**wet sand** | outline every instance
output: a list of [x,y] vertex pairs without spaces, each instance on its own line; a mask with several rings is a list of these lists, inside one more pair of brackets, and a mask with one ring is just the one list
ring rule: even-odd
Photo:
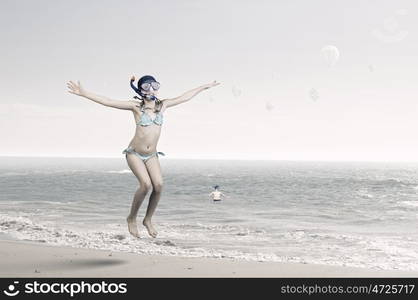
[[418,277],[418,272],[398,271],[374,270],[359,268],[310,264],[244,261],[240,260],[209,258],[198,258],[150,255],[89,249],[84,249],[56,246],[49,246],[44,244],[24,241],[0,241],[0,277],[88,277],[92,278],[107,277],[236,277],[367,277]]

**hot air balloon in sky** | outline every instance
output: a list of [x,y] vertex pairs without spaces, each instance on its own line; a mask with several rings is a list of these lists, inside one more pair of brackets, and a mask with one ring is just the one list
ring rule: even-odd
[[310,97],[313,101],[317,101],[319,97],[319,95],[318,91],[314,88],[313,88],[309,91],[309,95]]
[[332,45],[325,45],[321,50],[321,55],[325,63],[328,67],[332,67],[335,66],[339,58],[339,52],[338,48]]
[[234,85],[232,88],[232,92],[235,98],[238,98],[241,94],[243,92]]
[[268,111],[272,111],[274,109],[274,105],[269,101],[267,101],[265,107]]

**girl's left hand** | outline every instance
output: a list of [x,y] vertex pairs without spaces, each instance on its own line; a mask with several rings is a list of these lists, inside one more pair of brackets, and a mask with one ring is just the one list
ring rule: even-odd
[[215,86],[219,85],[220,83],[215,80],[216,81],[214,81],[211,83],[207,84],[203,86],[205,88],[203,89],[208,89]]

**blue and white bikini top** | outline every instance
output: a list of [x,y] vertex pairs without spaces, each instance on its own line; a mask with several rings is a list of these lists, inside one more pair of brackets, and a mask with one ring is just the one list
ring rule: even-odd
[[143,107],[142,107],[141,111],[142,113],[139,121],[137,124],[137,125],[142,126],[148,126],[153,124],[154,123],[157,125],[161,126],[163,123],[163,116],[161,112],[157,112],[155,117],[153,121],[150,116],[146,113]]

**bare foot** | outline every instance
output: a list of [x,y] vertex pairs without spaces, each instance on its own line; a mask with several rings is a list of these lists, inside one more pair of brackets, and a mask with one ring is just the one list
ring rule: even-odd
[[126,220],[127,220],[128,224],[128,229],[131,235],[138,238],[140,237],[138,232],[136,220],[128,217]]
[[156,237],[158,233],[157,232],[153,226],[152,225],[150,220],[146,219],[143,220],[143,225],[147,228],[149,235],[154,238]]

